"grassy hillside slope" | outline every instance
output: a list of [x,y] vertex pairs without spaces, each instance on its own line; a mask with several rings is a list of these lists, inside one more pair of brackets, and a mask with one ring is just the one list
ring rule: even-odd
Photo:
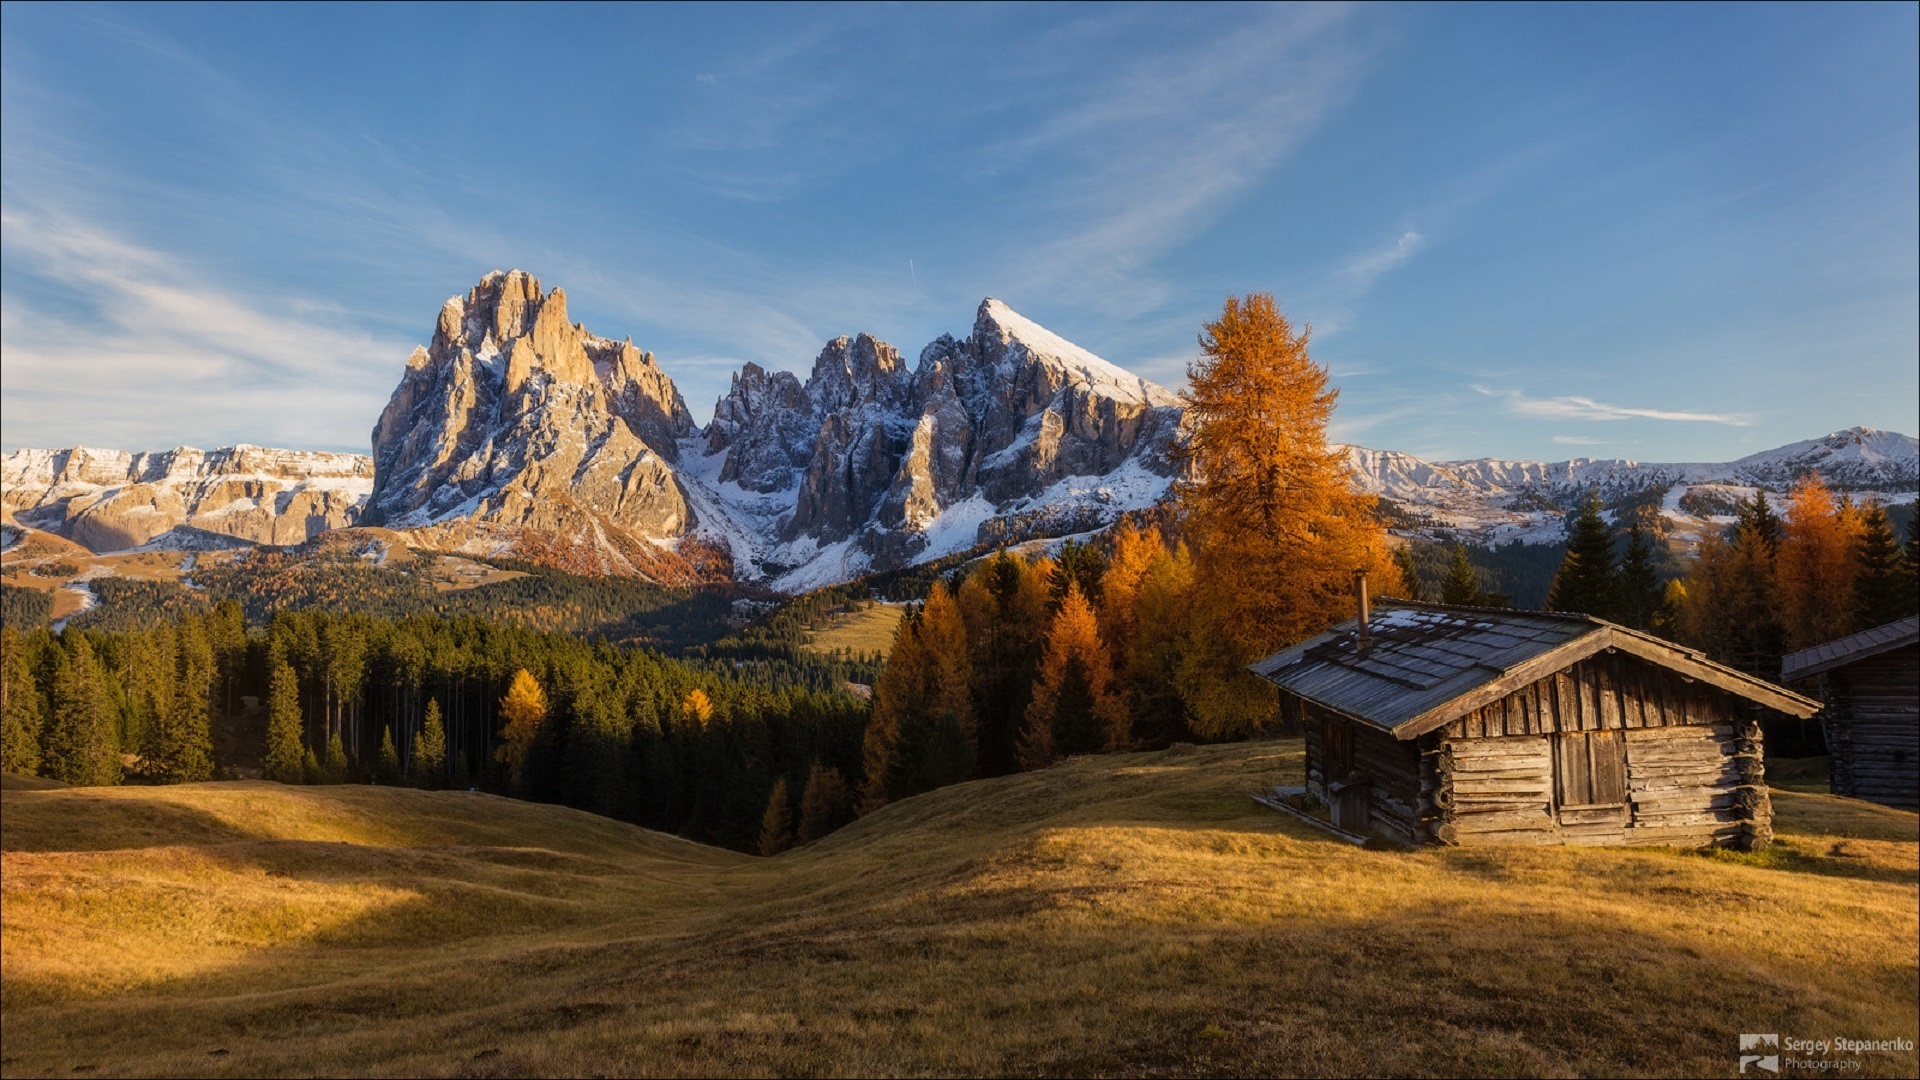
[[[0,990],[7,1075],[252,1074],[958,1073],[1628,1075],[1733,1074],[1738,1032],[1910,1038],[1919,1020],[1915,815],[1813,794],[1776,794],[1780,844],[1757,856],[1604,849],[1358,851],[1250,802],[1249,789],[1299,778],[1300,744],[1284,741],[1078,760],[1046,771],[949,788],[896,805],[807,848],[766,860],[713,850],[571,811],[474,794],[234,783],[176,787],[4,791]],[[1914,1075],[1912,1053],[1866,1055],[1864,1075]]]

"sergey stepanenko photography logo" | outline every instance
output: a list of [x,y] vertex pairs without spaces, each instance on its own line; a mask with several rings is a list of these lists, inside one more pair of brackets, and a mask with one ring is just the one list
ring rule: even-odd
[[1915,1047],[1915,1040],[1904,1038],[1874,1040],[1837,1037],[1817,1039],[1788,1037],[1784,1038],[1776,1033],[1744,1033],[1739,1036],[1739,1073],[1744,1074],[1779,1074],[1783,1071],[1828,1072],[1857,1072],[1863,1068],[1863,1055],[1871,1053],[1911,1053]]

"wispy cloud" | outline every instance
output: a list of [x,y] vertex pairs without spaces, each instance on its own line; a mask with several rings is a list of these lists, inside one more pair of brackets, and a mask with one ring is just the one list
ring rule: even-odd
[[1308,297],[1307,308],[1312,312],[1312,325],[1316,335],[1324,338],[1337,333],[1352,321],[1355,309],[1382,277],[1409,262],[1425,243],[1425,237],[1416,229],[1406,228],[1390,244],[1365,250],[1350,257]]
[[9,263],[26,262],[43,280],[57,283],[67,302],[79,302],[99,313],[84,332],[12,289],[5,294],[0,344],[6,359],[5,431],[8,445],[68,445],[82,440],[131,449],[166,447],[186,440],[204,443],[239,442],[362,449],[342,442],[340,432],[368,429],[409,346],[346,327],[358,321],[298,298],[264,302],[214,284],[183,262],[67,216],[10,208],[0,213],[0,231]]
[[1339,271],[1340,277],[1354,290],[1363,292],[1371,288],[1380,277],[1408,261],[1422,245],[1424,239],[1420,233],[1408,228],[1388,247],[1357,256]]
[[1595,421],[1616,421],[1642,419],[1675,422],[1710,423],[1734,426],[1747,426],[1753,423],[1752,419],[1742,414],[1693,412],[1631,407],[1609,404],[1582,396],[1564,396],[1549,398],[1535,398],[1514,390],[1498,390],[1475,385],[1476,392],[1503,401],[1507,410],[1519,415],[1556,419]]
[[1608,440],[1582,436],[1556,435],[1550,439],[1556,444],[1582,446],[1606,445]]
[[980,156],[1008,178],[1044,177],[1033,206],[1045,218],[1046,232],[1020,265],[1013,288],[1042,292],[1114,312],[1135,310],[1158,299],[1162,288],[1140,272],[1148,262],[1199,230],[1293,150],[1356,85],[1364,52],[1340,30],[1349,16],[1344,8],[1282,10],[1222,36],[1180,48],[1162,48],[1109,75],[1088,79],[1073,102]]

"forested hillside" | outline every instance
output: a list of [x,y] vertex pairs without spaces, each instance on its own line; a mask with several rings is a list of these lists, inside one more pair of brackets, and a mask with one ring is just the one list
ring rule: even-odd
[[[185,613],[148,630],[0,631],[4,659],[5,769],[80,784],[191,781],[240,774],[311,783],[369,782],[488,790],[564,804],[735,848],[755,847],[768,792],[784,777],[798,793],[816,771],[857,779],[867,703],[847,690],[834,661],[675,660],[650,650],[614,646],[472,617],[411,616],[399,619],[282,611],[261,631],[249,632],[238,604],[225,602],[206,613]],[[819,809],[821,832],[852,816],[845,798]],[[519,679],[532,687],[536,708],[508,693]]]

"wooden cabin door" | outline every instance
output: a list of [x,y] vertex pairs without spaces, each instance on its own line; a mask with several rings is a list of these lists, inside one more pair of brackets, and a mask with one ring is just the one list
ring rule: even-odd
[[1555,735],[1554,787],[1556,809],[1563,824],[1596,823],[1624,815],[1626,807],[1626,764],[1623,731],[1562,732]]

